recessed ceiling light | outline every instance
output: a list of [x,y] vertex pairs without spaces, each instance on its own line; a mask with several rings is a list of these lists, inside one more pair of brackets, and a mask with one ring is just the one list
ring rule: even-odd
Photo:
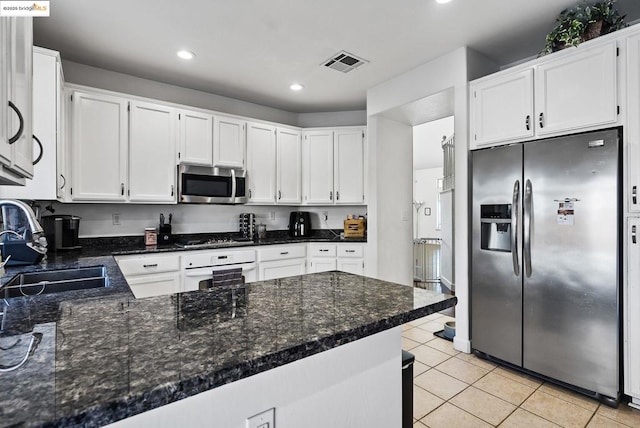
[[297,83],[292,83],[289,88],[294,91],[299,91],[303,89],[305,87],[301,84]]
[[444,4],[449,2],[452,0],[436,0],[437,3]]
[[177,52],[177,56],[183,59],[188,60],[192,59],[196,56],[195,55],[193,52],[185,50],[181,50]]

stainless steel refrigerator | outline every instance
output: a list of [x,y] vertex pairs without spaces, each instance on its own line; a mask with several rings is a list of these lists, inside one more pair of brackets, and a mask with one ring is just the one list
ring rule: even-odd
[[471,329],[472,348],[488,356],[569,385],[611,404],[620,398],[620,183],[621,167],[618,129],[613,129],[481,150],[472,152],[472,167]]

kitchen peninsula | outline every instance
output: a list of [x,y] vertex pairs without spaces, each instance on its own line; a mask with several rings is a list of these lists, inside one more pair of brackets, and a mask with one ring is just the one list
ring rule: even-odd
[[354,426],[370,420],[368,426],[392,426],[399,422],[401,409],[401,324],[453,306],[457,302],[455,297],[336,271],[257,282],[235,287],[135,299],[111,256],[80,259],[70,265],[106,265],[111,283],[107,288],[10,299],[4,318],[5,330],[0,340],[2,348],[14,347],[0,355],[4,367],[26,350],[32,333],[42,334],[38,347],[23,368],[0,374],[0,421],[2,425],[46,426],[172,426],[205,426],[244,427],[246,418],[275,407],[277,427]]

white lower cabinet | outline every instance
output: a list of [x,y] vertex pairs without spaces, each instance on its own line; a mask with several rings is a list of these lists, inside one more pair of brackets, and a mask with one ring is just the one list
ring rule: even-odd
[[180,268],[180,255],[175,253],[161,255],[157,254],[144,255],[116,256],[115,259],[136,298],[140,298],[177,293],[181,291],[181,280],[182,274]]
[[267,280],[305,274],[307,262],[306,255],[307,244],[287,244],[283,245],[275,245],[263,248],[259,248],[257,252],[259,275],[259,280]]
[[336,270],[337,266],[336,255],[336,244],[309,243],[308,245],[309,263],[308,273],[315,273]]
[[335,270],[362,275],[364,272],[364,244],[338,243],[310,243],[308,252],[309,256],[309,266],[308,273],[314,273]]
[[625,262],[625,283],[623,299],[624,303],[623,327],[624,335],[624,393],[632,398],[630,405],[636,408],[640,408],[640,336],[637,332],[640,328],[640,312],[638,308],[640,301],[640,218],[631,216],[628,220],[627,229],[627,256]]

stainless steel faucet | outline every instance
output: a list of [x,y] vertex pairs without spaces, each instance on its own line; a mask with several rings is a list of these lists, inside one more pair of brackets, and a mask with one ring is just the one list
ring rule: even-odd
[[38,221],[36,216],[32,208],[27,204],[19,200],[5,199],[0,201],[0,206],[7,205],[12,205],[17,207],[21,209],[24,213],[26,217],[31,231],[34,235],[43,233],[44,231],[42,227]]

